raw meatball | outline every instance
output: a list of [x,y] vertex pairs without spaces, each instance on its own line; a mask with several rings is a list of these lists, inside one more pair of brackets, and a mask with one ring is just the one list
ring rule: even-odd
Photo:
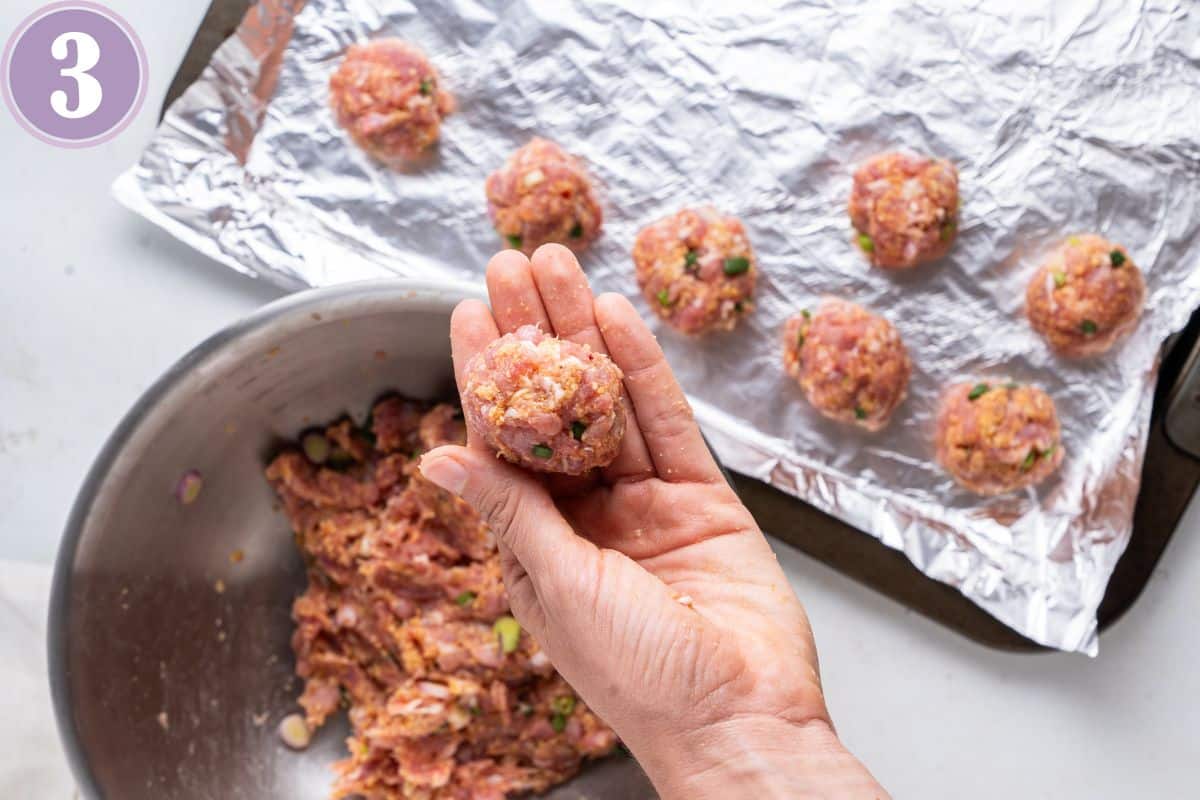
[[937,460],[961,485],[978,494],[995,495],[1033,485],[1043,480],[1057,469],[1064,456],[1055,404],[1046,393],[1037,387],[1017,384],[962,383],[952,386],[943,396],[936,423]]
[[879,154],[870,159],[855,172],[849,204],[849,212],[853,226],[858,231],[857,244],[873,265],[888,269],[906,269],[941,257],[948,251],[956,235],[959,202],[957,169],[949,162],[903,152]]
[[716,330],[730,330],[753,309],[752,297],[757,279],[756,259],[741,221],[734,216],[724,216],[710,206],[684,210],[648,225],[639,232],[633,250],[637,281],[648,303],[662,319],[685,334],[697,335]]
[[441,120],[453,110],[453,98],[441,88],[438,74],[418,48],[398,39],[386,38],[350,46],[341,64],[330,79],[331,103],[339,122],[357,144],[374,157],[386,162],[413,161],[425,155],[438,138]]
[[1135,327],[1141,314],[1146,290],[1142,274],[1124,249],[1095,234],[1070,238],[1056,249],[1031,280],[1026,293],[1026,311],[1031,324],[1057,352],[1070,357],[1085,357],[1101,354]]
[[784,360],[786,372],[798,381],[808,400],[819,413],[833,420],[852,423],[871,431],[882,429],[889,421],[892,413],[905,397],[911,372],[911,361],[899,334],[889,321],[853,303],[837,299],[825,299],[815,314],[803,311],[789,319],[785,325]]
[[509,246],[530,255],[543,243],[557,242],[579,252],[599,235],[603,215],[589,177],[581,161],[563,151],[557,144],[541,138],[535,138],[511,155],[504,166],[489,176],[485,185],[489,215],[496,230]]
[[625,416],[621,398],[622,372],[606,355],[592,351],[589,347],[549,336],[530,324],[496,340],[467,363],[463,395],[464,411],[469,424],[505,459],[533,470],[577,475],[610,463],[615,458],[625,429]]

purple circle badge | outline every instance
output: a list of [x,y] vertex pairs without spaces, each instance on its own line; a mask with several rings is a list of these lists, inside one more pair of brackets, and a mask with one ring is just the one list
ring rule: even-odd
[[86,147],[109,140],[127,126],[137,114],[144,98],[147,80],[147,63],[144,48],[131,27],[116,13],[100,5],[83,1],[55,2],[35,12],[20,24],[5,46],[1,67],[4,100],[19,123],[42,141],[65,147]]

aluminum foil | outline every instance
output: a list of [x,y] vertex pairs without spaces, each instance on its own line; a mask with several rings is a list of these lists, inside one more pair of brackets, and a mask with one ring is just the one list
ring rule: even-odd
[[[477,278],[500,243],[486,219],[484,177],[535,133],[585,157],[604,191],[604,237],[581,259],[596,288],[629,294],[656,321],[636,291],[629,251],[639,227],[686,204],[711,203],[744,219],[762,265],[757,310],[736,332],[691,342],[658,325],[660,339],[723,463],[786,490],[903,551],[923,573],[952,585],[1010,627],[1047,646],[1092,654],[1097,650],[1096,610],[1131,528],[1161,343],[1200,302],[1200,94],[1200,19],[1183,0],[1009,4],[883,1],[688,5],[620,0],[608,3],[461,0],[265,0],[170,111],[139,163],[117,181],[115,193],[127,205],[235,269],[296,289],[384,275]],[[885,432],[869,436],[825,421],[812,412],[781,368],[780,330],[785,317],[830,293],[882,310],[898,325],[916,363],[909,397]],[[985,501],[958,488],[932,461],[931,422],[940,386],[977,377],[1035,382],[1051,393],[1062,417],[1067,460],[1054,480],[1020,494]],[[433,162],[409,173],[385,169],[351,144],[328,110],[327,80],[349,43],[382,35],[398,35],[424,47],[459,101]],[[1022,317],[1023,286],[1047,249],[1067,235],[1092,230],[1126,245],[1149,279],[1147,310],[1133,338],[1104,358],[1076,364],[1053,357]],[[876,152],[903,146],[952,159],[960,168],[964,204],[959,239],[948,259],[899,276],[871,269],[852,245],[845,204],[855,163]]]

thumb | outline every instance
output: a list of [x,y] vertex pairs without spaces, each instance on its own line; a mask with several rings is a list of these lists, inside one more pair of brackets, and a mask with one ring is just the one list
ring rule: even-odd
[[460,496],[474,508],[502,544],[512,553],[536,585],[565,572],[571,564],[579,564],[592,546],[578,536],[559,511],[543,485],[533,477],[487,452],[459,446],[443,446],[424,453],[418,468],[423,476],[443,489]]

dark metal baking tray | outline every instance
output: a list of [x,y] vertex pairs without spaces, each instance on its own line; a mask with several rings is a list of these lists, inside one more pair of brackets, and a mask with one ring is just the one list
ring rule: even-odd
[[[1200,482],[1200,462],[1181,448],[1200,453],[1200,360],[1193,357],[1200,334],[1200,314],[1196,314],[1184,331],[1167,343],[1154,404],[1142,480],[1142,490],[1135,508],[1133,536],[1112,577],[1097,615],[1101,632],[1115,621],[1138,599]],[[734,482],[739,494],[766,531],[846,575],[983,645],[1012,651],[1037,652],[1045,649],[1000,623],[953,588],[920,574],[902,553],[791,496],[751,478],[735,474]],[[233,34],[249,6],[248,0],[213,0],[168,91],[163,111],[200,75],[218,45]]]

